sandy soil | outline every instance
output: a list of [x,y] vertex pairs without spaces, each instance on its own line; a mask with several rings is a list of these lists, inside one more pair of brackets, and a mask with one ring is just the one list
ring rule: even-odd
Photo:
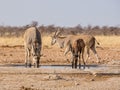
[[[43,49],[41,53],[42,56],[40,61],[42,65],[43,64],[62,64],[60,65],[66,64],[64,65],[69,64],[71,64],[70,60],[71,54],[69,51],[68,55],[64,56],[63,53],[64,53],[64,49],[60,49],[56,47],[43,47]],[[23,47],[17,46],[19,47],[0,47],[0,62],[1,64],[5,63],[5,64],[9,63],[7,64],[18,63],[24,63],[24,47]],[[115,61],[119,61],[120,59],[120,49],[116,48],[118,49],[114,48],[107,48],[108,47],[101,49],[102,48],[97,48],[97,50],[98,54],[101,59],[100,60],[100,64],[110,64],[112,60],[113,62]],[[90,52],[90,58],[87,62],[87,64],[97,64],[96,61],[96,59],[93,53],[92,52],[91,50]]]
[[[120,74],[116,75],[94,75],[89,73],[89,71],[82,70],[76,69],[78,70],[72,69],[47,69],[41,68],[37,69],[33,68],[28,68],[10,67],[0,67],[0,90],[102,90],[120,90]],[[70,61],[70,52],[67,56],[63,56],[63,54],[64,50],[58,48],[48,47],[44,47],[42,51],[41,63],[42,65],[46,64],[50,64],[54,65],[57,64],[62,65],[71,64]],[[24,63],[24,48],[22,47],[0,47],[0,64],[18,64]],[[102,48],[97,48],[98,53],[101,58],[101,63],[99,64],[112,65],[120,65],[120,49],[112,49],[108,48],[100,49]],[[96,64],[96,60],[92,52],[91,54],[91,58],[89,59],[87,64]]]

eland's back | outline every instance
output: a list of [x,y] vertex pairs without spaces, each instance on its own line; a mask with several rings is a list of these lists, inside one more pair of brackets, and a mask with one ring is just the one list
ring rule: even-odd
[[86,61],[87,61],[90,55],[89,49],[90,51],[90,48],[93,52],[96,58],[98,63],[100,62],[100,59],[97,53],[95,46],[96,42],[95,44],[96,41],[99,46],[99,44],[94,36],[90,35],[69,35],[65,37],[67,38],[64,38],[64,40],[60,38],[60,35],[61,31],[59,30],[57,31],[56,31],[54,35],[52,37],[51,45],[53,45],[57,42],[59,46],[63,48],[64,46],[65,50],[64,55],[66,55],[70,50],[70,44],[76,40],[80,39],[84,39],[83,40],[85,44],[87,55]]
[[31,48],[29,47],[32,45],[36,40],[38,44],[39,43],[41,46],[41,35],[37,28],[35,27],[30,27],[32,28],[28,28],[25,32],[24,37],[24,43],[27,47]]

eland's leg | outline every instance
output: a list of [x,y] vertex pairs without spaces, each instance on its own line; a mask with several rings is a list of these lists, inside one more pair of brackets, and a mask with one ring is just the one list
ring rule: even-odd
[[87,61],[90,57],[89,47],[88,49],[87,47],[87,57],[85,62],[87,63]]
[[64,56],[65,55],[70,51],[70,46],[67,46],[67,47],[64,52]]
[[31,56],[30,54],[30,50],[29,49],[27,50],[28,54],[28,62],[27,63],[30,68],[31,66],[31,60],[30,56]]
[[28,55],[27,49],[25,49],[25,67],[27,67]]
[[25,67],[27,67],[27,59],[28,55],[26,51],[25,53]]
[[[70,47],[69,46],[65,49],[64,53],[65,57],[66,55],[70,50]],[[71,62],[72,61],[73,63],[73,58],[72,56],[71,61],[67,59],[67,62]]]
[[100,63],[100,59],[95,48],[95,46],[91,47],[91,49],[93,52],[97,60],[97,63]]

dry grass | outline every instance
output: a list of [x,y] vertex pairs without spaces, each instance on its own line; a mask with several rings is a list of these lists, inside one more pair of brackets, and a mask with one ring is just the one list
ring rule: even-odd
[[10,46],[23,45],[24,43],[22,42],[24,42],[22,37],[0,37],[0,46],[2,46],[6,45]]
[[[23,37],[9,37],[11,38],[7,37],[0,37],[0,46],[13,46],[20,45],[24,45],[24,42]],[[43,47],[47,48],[51,47],[51,37],[45,36],[43,38],[42,36],[42,41]]]
[[116,48],[120,48],[120,36],[95,36],[98,42],[100,42],[101,46],[105,47]]
[[[100,42],[101,46],[104,47],[119,48],[120,48],[120,36],[95,36],[98,42]],[[19,38],[15,37],[7,38],[8,37],[3,38],[5,37],[0,37],[0,46],[7,45],[9,46],[22,45],[24,44],[23,38],[21,37],[17,37]],[[51,47],[51,37],[49,36],[43,36],[42,39],[43,47],[47,48]]]
[[50,47],[51,45],[51,37],[47,36],[43,36],[42,39],[43,48],[44,47]]

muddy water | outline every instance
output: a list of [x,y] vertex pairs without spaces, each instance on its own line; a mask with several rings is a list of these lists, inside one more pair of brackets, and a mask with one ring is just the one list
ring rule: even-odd
[[[86,65],[86,67],[87,68],[83,69],[83,65],[81,69],[77,68],[78,69],[73,69],[72,70],[71,65],[42,65],[38,68],[34,68],[32,65],[31,70],[29,67],[28,69],[23,65],[25,64],[6,64],[4,65],[0,65],[0,67],[2,71],[0,71],[0,73],[5,74],[5,73],[10,74],[17,74],[15,73],[22,74],[20,73],[25,74],[55,74],[53,73],[62,74],[67,74],[71,75],[70,74],[74,75],[77,74],[75,75],[85,74],[100,75],[108,75],[113,76],[111,75],[116,75],[120,76],[120,66],[118,65]],[[35,69],[35,73],[34,71]]]
[[[86,65],[86,68],[85,68],[87,70],[89,69],[90,70],[102,69],[102,70],[106,70],[106,69],[120,69],[120,66],[119,65],[95,65],[95,64],[94,65]],[[71,69],[72,68],[71,65],[42,65],[39,68],[64,69],[67,68],[67,69]],[[15,68],[25,68],[24,64],[4,64],[4,65],[0,65],[0,67],[15,67]],[[81,71],[83,69],[83,65],[81,66]],[[78,70],[79,68],[77,68]],[[33,66],[32,66],[33,69]],[[79,66],[78,67],[79,67]]]

